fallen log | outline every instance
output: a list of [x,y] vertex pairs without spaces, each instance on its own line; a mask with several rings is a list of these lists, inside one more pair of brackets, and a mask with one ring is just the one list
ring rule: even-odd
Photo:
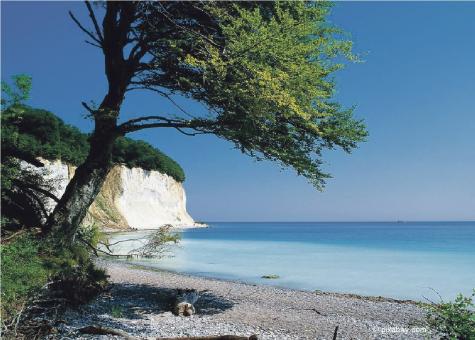
[[125,332],[123,331],[105,327],[97,326],[92,325],[94,326],[87,326],[80,329],[78,331],[83,334],[104,335],[113,335],[120,336],[127,340],[137,340],[138,338],[131,336]]
[[220,336],[208,336],[188,337],[182,337],[162,338],[158,338],[155,340],[258,340],[258,338],[256,335],[252,335],[249,337],[243,336],[227,335],[224,335]]
[[[94,326],[90,326],[84,327],[78,330],[81,334],[104,335],[114,335],[122,337],[127,340],[138,340],[139,338],[130,335],[123,331],[115,329],[92,325]],[[252,335],[249,337],[244,336],[226,335],[221,335],[219,336],[206,336],[178,337],[156,338],[156,340],[258,340],[257,335]]]

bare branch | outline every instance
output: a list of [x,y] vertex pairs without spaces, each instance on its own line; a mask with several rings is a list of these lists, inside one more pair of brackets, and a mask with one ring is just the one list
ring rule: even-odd
[[[167,93],[156,88],[149,87],[145,86],[136,86],[138,87],[133,87],[128,89],[127,91],[136,90],[147,90],[155,92],[169,100],[170,102],[182,112],[186,115],[192,118],[196,117],[189,113],[184,109]],[[140,84],[136,82],[135,82],[131,82],[131,84]]]
[[93,22],[96,32],[101,43],[102,43],[104,39],[101,31],[96,18],[95,14],[89,1],[85,1],[92,23]]
[[[178,122],[172,121],[168,119],[163,119],[158,116],[152,116],[148,117],[143,117],[131,120],[118,126],[118,130],[124,133],[136,131],[147,128],[158,127],[173,127],[184,128],[189,126],[189,122],[182,122],[184,121]],[[148,120],[158,120],[162,122],[149,123],[145,124],[136,124],[143,121],[147,121]]]
[[[143,237],[141,238],[127,239],[121,240],[111,243],[107,243],[107,245],[108,247],[116,245],[120,243],[126,242],[137,241],[141,241],[145,239]],[[104,245],[106,245],[105,243]]]
[[102,46],[99,45],[94,43],[87,40],[85,40],[85,44],[86,43],[95,47],[101,48],[102,50]]
[[83,102],[81,103],[83,107],[85,107],[87,111],[88,111],[92,114],[96,113],[94,112],[96,111],[92,109],[86,102]]
[[194,136],[202,134],[208,134],[212,132],[208,132],[202,131],[190,133],[183,130],[181,128],[175,127],[176,130],[185,135],[190,136]]
[[26,183],[16,179],[14,179],[13,182],[18,186],[22,188],[29,189],[35,191],[36,191],[53,200],[56,202],[59,202],[59,198],[50,192],[44,189],[34,185],[31,183]]
[[[185,133],[182,129],[188,128],[191,129],[199,129],[210,128],[214,125],[210,124],[195,123],[192,121],[188,121],[190,122],[174,123],[163,122],[159,123],[135,124],[123,127],[121,130],[122,133],[128,133],[145,129],[154,128],[161,128],[165,127],[174,128],[178,130],[179,132],[190,135],[195,135],[193,134]],[[199,134],[211,133],[211,131],[202,130]]]
[[122,124],[121,126],[132,125],[130,124],[137,123],[142,121],[153,120],[157,120],[164,121],[168,123],[180,123],[184,122],[184,120],[180,120],[167,118],[163,116],[142,116],[144,117],[140,117],[133,119],[132,119]]
[[34,193],[32,189],[27,188],[23,190],[26,195],[31,199],[36,202],[37,206],[40,210],[44,217],[47,218],[49,214],[48,213],[41,199]]
[[147,45],[147,41],[143,39],[143,35],[137,36],[133,29],[132,28],[131,32],[134,36],[134,38],[128,40],[128,44],[129,43],[136,41],[137,43],[131,48],[128,59],[130,63],[131,62],[138,66],[140,65],[140,61],[144,55],[145,56],[150,50],[150,49]]
[[72,19],[80,29],[84,32],[92,39],[96,42],[102,47],[102,42],[91,32],[85,28],[73,14],[70,10],[69,13],[69,14]]

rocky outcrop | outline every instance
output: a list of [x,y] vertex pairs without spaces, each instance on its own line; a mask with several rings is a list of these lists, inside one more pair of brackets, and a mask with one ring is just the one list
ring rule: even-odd
[[[182,184],[171,177],[157,171],[150,171],[139,168],[128,168],[122,165],[117,165],[110,172],[98,196],[91,206],[83,224],[95,224],[108,229],[126,229],[130,228],[141,229],[156,229],[165,224],[170,224],[176,227],[189,227],[198,226],[186,210],[186,196]],[[59,161],[51,161],[41,160],[46,165],[42,168],[37,168],[47,178],[54,181],[56,189],[55,195],[59,197],[63,194],[69,181],[74,174],[75,168]],[[55,204],[52,199],[48,207],[52,210]]]

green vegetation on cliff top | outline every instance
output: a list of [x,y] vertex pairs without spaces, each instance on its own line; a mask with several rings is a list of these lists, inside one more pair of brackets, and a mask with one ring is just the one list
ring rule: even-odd
[[[60,118],[48,111],[18,104],[11,106],[2,112],[2,148],[10,148],[19,154],[17,158],[25,159],[27,155],[52,160],[58,159],[73,165],[80,165],[85,159],[89,151],[88,134],[83,133],[75,127],[64,123]],[[113,163],[123,164],[130,168],[139,167],[148,170],[156,170],[166,174],[183,183],[185,176],[184,172],[178,163],[148,143],[123,137],[116,141],[113,154]]]

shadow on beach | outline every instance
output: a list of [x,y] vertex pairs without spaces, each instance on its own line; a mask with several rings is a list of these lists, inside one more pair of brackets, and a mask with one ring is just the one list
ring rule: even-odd
[[[172,311],[176,295],[176,289],[156,287],[151,285],[141,284],[116,283],[111,285],[110,289],[99,297],[96,301],[97,312],[111,314],[130,319],[142,319],[145,314],[159,314]],[[231,308],[235,304],[230,300],[213,294],[207,291],[200,292],[200,297],[195,306],[197,315],[211,315],[220,313]]]

